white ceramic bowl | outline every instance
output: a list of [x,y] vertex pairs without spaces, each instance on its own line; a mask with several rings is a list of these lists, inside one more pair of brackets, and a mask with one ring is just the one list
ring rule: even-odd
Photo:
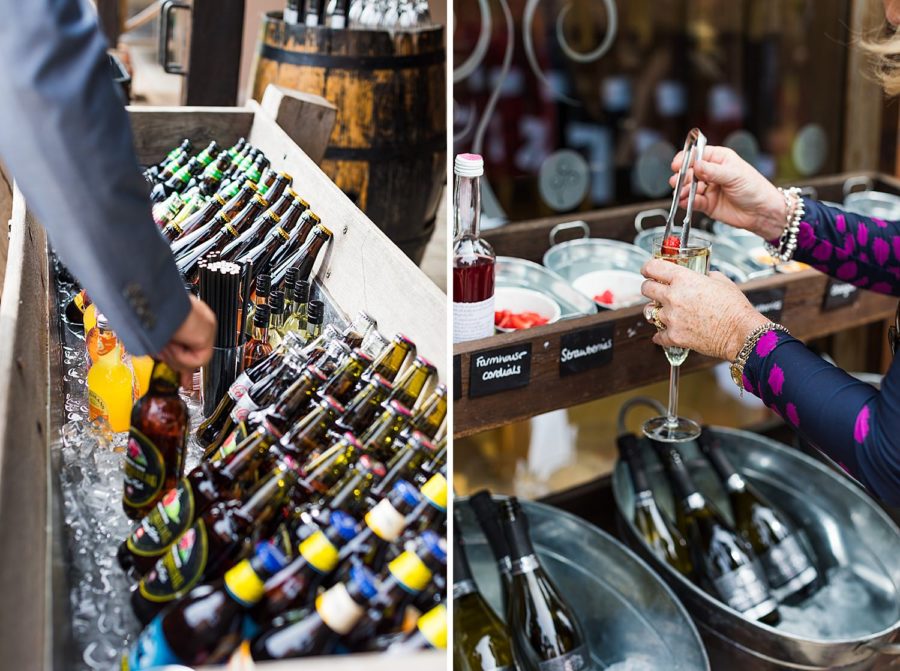
[[[515,313],[528,312],[534,312],[548,319],[548,323],[559,321],[561,314],[561,309],[555,300],[540,292],[528,289],[513,287],[498,287],[495,289],[494,306],[495,313],[504,310],[509,310]],[[509,332],[516,329],[495,327],[498,331]]]
[[611,304],[597,303],[611,309],[617,309],[639,304],[647,300],[641,293],[641,286],[645,278],[638,273],[619,270],[599,270],[582,275],[572,283],[574,288],[591,299],[608,291],[612,291],[614,300]]

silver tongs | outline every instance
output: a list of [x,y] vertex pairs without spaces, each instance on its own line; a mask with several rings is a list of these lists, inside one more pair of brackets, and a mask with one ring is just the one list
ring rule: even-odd
[[[668,214],[663,237],[663,241],[667,240],[672,233],[675,217],[686,172],[693,162],[701,159],[707,142],[706,138],[698,128],[693,128],[688,132],[684,145],[685,158],[678,175],[671,206]],[[693,176],[688,198],[685,217],[683,221],[680,242],[680,248],[685,248],[688,243],[693,207],[699,181],[695,172]]]

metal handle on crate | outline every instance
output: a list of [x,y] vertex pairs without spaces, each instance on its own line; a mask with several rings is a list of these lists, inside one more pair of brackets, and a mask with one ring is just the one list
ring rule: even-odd
[[587,223],[584,221],[578,220],[580,221],[567,222],[558,224],[551,229],[549,236],[550,245],[552,246],[557,244],[556,238],[557,234],[569,230],[578,229],[582,231],[581,239],[590,238],[590,229]]
[[192,5],[176,0],[167,0],[161,5],[160,14],[158,56],[159,63],[163,68],[166,73],[179,75],[183,76],[187,74],[187,69],[179,63],[174,63],[169,60],[169,53],[170,31],[172,23],[172,14],[176,9],[190,11]]
[[666,220],[668,213],[665,209],[658,208],[648,210],[639,212],[635,217],[634,224],[636,232],[640,233],[644,231],[643,224],[644,220],[653,217],[660,217]]
[[847,179],[843,185],[843,194],[845,198],[853,192],[854,187],[863,186],[865,191],[872,190],[873,186],[873,182],[871,178],[867,176],[855,176]]

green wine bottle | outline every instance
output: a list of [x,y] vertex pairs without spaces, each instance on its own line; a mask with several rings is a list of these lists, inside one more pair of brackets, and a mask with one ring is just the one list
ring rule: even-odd
[[644,470],[637,439],[634,434],[624,434],[616,440],[621,456],[626,462],[633,485],[635,502],[634,523],[638,531],[653,552],[685,576],[691,577],[692,569],[688,547],[684,537],[659,508],[650,487]]
[[676,525],[687,540],[691,551],[694,570],[698,584],[711,595],[746,618],[774,626],[780,621],[776,600],[771,595],[762,569],[750,545],[734,531],[721,514],[697,489],[677,449],[672,445],[653,442],[664,464],[672,486],[677,506]]
[[718,439],[706,427],[698,440],[701,450],[708,459],[721,480],[729,496],[737,531],[751,546],[758,557],[767,577],[772,593],[780,602],[792,604],[803,600],[815,591],[819,583],[819,574],[817,568],[798,537],[798,531],[788,519],[739,474],[721,449]]
[[502,527],[509,547],[512,566],[509,600],[507,611],[507,623],[514,637],[514,649],[521,668],[531,671],[580,671],[592,668],[591,655],[574,613],[544,570],[536,554],[530,537],[527,519],[517,499],[511,496],[500,504]]
[[460,522],[458,516],[454,529],[454,572],[453,576],[454,622],[453,660],[455,671],[508,671],[516,668],[509,632],[502,620],[498,617],[478,590],[465,554]]

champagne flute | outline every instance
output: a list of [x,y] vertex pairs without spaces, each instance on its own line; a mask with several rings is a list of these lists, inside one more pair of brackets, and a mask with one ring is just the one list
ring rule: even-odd
[[[662,442],[680,442],[692,440],[698,437],[701,432],[700,425],[689,419],[677,416],[680,368],[690,352],[688,348],[671,346],[662,348],[670,364],[669,398],[666,416],[653,417],[642,426],[644,434],[654,440]],[[663,245],[666,239],[661,234],[653,239],[653,256],[688,268],[704,275],[708,275],[710,263],[710,241],[693,238],[688,244],[677,249]]]

